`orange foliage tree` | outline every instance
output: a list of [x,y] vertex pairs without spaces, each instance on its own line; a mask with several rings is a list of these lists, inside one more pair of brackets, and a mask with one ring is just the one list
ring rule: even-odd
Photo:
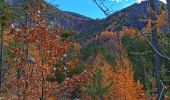
[[50,28],[46,27],[47,24],[44,17],[42,15],[42,6],[41,6],[36,9],[29,9],[27,12],[33,24],[34,25],[21,25],[16,28],[17,27],[12,27],[9,36],[10,34],[13,38],[13,42],[17,44],[13,46],[13,47],[12,51],[14,55],[14,59],[10,62],[10,66],[6,74],[4,86],[6,89],[8,94],[12,95],[17,96],[18,99],[47,99],[51,97],[52,96],[56,96],[58,86],[58,82],[51,82],[47,80],[48,75],[49,76],[53,76],[55,70],[54,65],[58,63],[63,60],[67,52],[68,46],[69,48],[69,43],[66,41],[61,39],[60,35],[61,31],[60,29],[57,29],[53,31]]
[[[24,99],[22,100],[37,99],[46,100],[52,98],[58,99],[64,97],[68,93],[72,92],[79,87],[85,84],[92,79],[94,71],[88,68],[81,73],[73,75],[70,78],[66,75],[69,70],[76,69],[76,67],[79,62],[77,58],[70,59],[66,61],[66,66],[60,62],[64,62],[67,58],[69,48],[74,47],[78,53],[80,51],[80,47],[79,43],[75,42],[68,41],[68,40],[63,38],[61,34],[62,30],[58,28],[54,30],[47,26],[46,20],[42,13],[43,13],[44,6],[39,5],[41,7],[31,8],[26,11],[32,24],[25,25],[21,24],[16,27],[12,26],[9,34],[11,41],[11,46],[12,50],[11,51],[13,55],[13,59],[8,61],[9,67],[6,73],[5,77],[5,81],[3,85],[5,87],[6,91],[5,97],[8,99]],[[57,70],[61,71],[65,75],[64,79],[62,83],[58,83],[55,79],[55,71]],[[57,69],[55,68],[57,64]]]
[[134,74],[133,71],[132,66],[127,57],[121,59],[117,59],[115,66],[112,66],[106,63],[105,62],[103,68],[102,72],[103,77],[102,82],[107,86],[111,84],[111,87],[109,88],[109,92],[105,94],[104,98],[107,99],[117,99],[134,100],[142,100],[146,99],[145,92],[142,90],[143,86],[139,81],[135,82],[134,78]]
[[102,39],[114,39],[116,35],[114,32],[106,31],[105,31],[101,33],[99,38]]
[[156,18],[156,20],[154,21],[150,19],[152,18],[144,19],[139,20],[142,22],[147,22],[147,26],[142,29],[143,32],[146,33],[151,33],[152,29],[151,24],[154,24],[157,28],[157,32],[161,33],[159,32],[161,32],[161,27],[164,27],[168,25],[168,20],[167,22],[168,18],[168,14],[166,10],[162,9],[160,10],[160,14],[158,14],[154,11],[153,10],[150,6],[148,6],[147,11],[151,14],[153,14]]
[[134,80],[134,73],[132,67],[132,65],[126,56],[125,58],[117,60],[115,72],[113,76],[114,78],[114,93],[112,93],[116,96],[115,97],[123,99],[124,98],[126,98],[128,100],[135,100],[144,99],[146,98],[145,95],[144,91],[142,89],[143,87],[138,80],[136,83]]
[[114,79],[113,74],[114,76],[114,72],[113,68],[115,68],[111,65],[105,62],[102,68],[102,84],[104,84],[106,86],[110,86],[109,91],[109,92],[104,95],[104,98],[107,99],[115,99],[113,97],[114,93],[113,92],[114,88],[113,87],[114,83]]
[[144,89],[143,91],[143,86],[139,81],[135,81],[134,78],[134,74],[133,70],[132,65],[126,56],[124,57],[121,53],[121,57],[119,56],[116,61],[116,64],[114,65],[108,64],[107,61],[105,61],[103,57],[100,54],[96,56],[96,59],[94,63],[94,69],[97,70],[101,70],[101,81],[100,81],[103,86],[103,87],[108,88],[108,91],[106,92],[102,92],[107,90],[101,90],[100,92],[104,94],[101,95],[101,96],[94,95],[99,98],[103,98],[105,100],[114,100],[118,99],[123,100],[121,99],[130,100],[144,100],[146,99],[146,95]]
[[126,35],[135,36],[136,36],[138,32],[137,31],[137,30],[131,27],[127,27],[126,26],[122,27],[122,30],[117,32],[108,31],[104,31],[102,32],[101,33],[99,37],[97,35],[97,38],[102,39],[112,39],[113,40],[117,38],[118,37],[122,38],[123,37]]

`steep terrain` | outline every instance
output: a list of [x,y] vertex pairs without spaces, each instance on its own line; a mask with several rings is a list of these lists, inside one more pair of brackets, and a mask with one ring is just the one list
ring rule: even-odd
[[84,24],[92,20],[91,18],[83,16],[84,15],[77,14],[72,12],[62,11],[53,6],[54,5],[47,4],[47,10],[45,15],[47,16],[49,22],[54,26],[58,26],[64,29],[73,29],[78,31],[82,31],[80,30],[82,29]]
[[[62,11],[60,10],[56,7],[50,4],[46,3],[46,8],[47,8],[44,15],[46,16],[47,20],[47,21],[52,27],[56,27],[56,26],[60,27],[64,29],[73,29],[79,31],[82,29],[84,24],[92,20],[91,18],[78,14],[72,12]],[[20,16],[24,19],[25,16],[24,9],[27,5],[30,6],[28,5],[30,4],[26,4],[25,0],[7,0],[7,2],[11,5],[12,5],[13,8],[15,13],[19,15]],[[14,23],[18,24],[18,21],[22,21],[23,23],[23,20],[21,19],[17,20],[14,20]]]

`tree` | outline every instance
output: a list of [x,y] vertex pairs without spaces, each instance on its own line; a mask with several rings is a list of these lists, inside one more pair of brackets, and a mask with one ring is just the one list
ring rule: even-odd
[[[60,36],[61,34],[61,29],[57,28],[56,30],[52,31],[51,28],[45,26],[47,25],[45,18],[42,15],[43,10],[42,6],[38,6],[35,8],[31,8],[27,9],[27,12],[29,16],[29,18],[33,24],[33,25],[24,24],[20,24],[20,25],[16,27],[12,27],[9,34],[13,37],[13,43],[17,44],[15,45],[10,45],[13,47],[12,51],[14,55],[14,59],[9,62],[11,65],[6,73],[5,82],[3,85],[6,87],[7,91],[8,94],[15,95],[17,94],[18,99],[38,99],[38,98],[42,100],[50,98],[50,96],[54,96],[58,95],[55,90],[58,86],[57,82],[48,82],[47,77],[52,75],[53,77],[55,69],[54,64],[56,64],[63,60],[67,52],[67,47],[68,49],[69,44],[66,40],[62,40]],[[30,48],[26,48],[29,52],[25,53],[25,48],[26,46]]]
[[[143,86],[139,81],[135,81],[133,72],[132,65],[126,56],[121,59],[119,58],[121,57],[117,57],[116,62],[117,63],[113,65],[108,63],[104,58],[101,54],[97,55],[94,64],[95,69],[97,69],[96,73],[94,75],[94,82],[90,89],[92,91],[90,92],[92,96],[98,99],[111,100],[117,99],[134,100],[140,100],[146,99],[146,95],[144,89],[143,91]],[[122,55],[123,56],[124,52]]]
[[115,33],[107,31],[105,31],[101,33],[99,38],[104,40],[113,39],[117,36],[115,36],[116,34]]
[[142,90],[143,86],[139,81],[135,82],[134,79],[134,73],[132,68],[132,64],[130,62],[127,57],[124,57],[123,59],[118,58],[116,63],[114,72],[113,77],[114,80],[112,81],[114,82],[113,89],[113,93],[114,97],[118,99],[135,100],[142,100],[146,98],[145,92]]
[[168,20],[167,16],[167,12],[163,7],[163,5],[161,10],[160,8],[160,13],[158,13],[151,8],[151,6],[148,6],[147,9],[149,14],[153,14],[153,16],[154,16],[156,20],[153,20],[153,17],[152,19],[150,18],[140,19],[140,21],[146,23],[147,21],[147,25],[142,29],[144,33],[148,34],[151,33],[152,33],[152,25],[154,24],[156,26],[158,34],[159,33],[162,33],[160,32],[165,31],[160,28],[164,27],[168,25],[167,20]]
[[[96,58],[96,62],[93,64],[95,65],[94,67],[98,69],[97,73],[101,71],[101,76],[99,76],[100,74],[94,74],[98,76],[97,79],[98,79],[97,83],[94,83],[93,88],[91,88],[91,95],[93,95],[93,97],[101,97],[105,100],[121,99],[130,100],[142,100],[146,98],[146,95],[143,89],[143,85],[138,81],[135,81],[133,72],[132,65],[126,56],[121,59],[118,57],[116,60],[116,64],[112,65],[107,63],[107,61],[103,59],[104,58],[100,55],[99,54]],[[100,78],[101,80],[100,82],[99,80]],[[99,85],[100,87],[97,86]]]
[[102,68],[102,84],[107,87],[109,87],[108,90],[108,92],[104,94],[104,99],[108,100],[109,99],[115,99],[113,95],[114,95],[114,87],[113,89],[114,85],[114,76],[113,78],[114,73],[114,69],[113,68],[115,67],[111,66],[113,65],[107,64],[108,63],[104,61],[104,64]]
[[[68,73],[77,68],[79,62],[75,54],[70,53],[70,48],[74,47],[74,51],[76,51],[76,53],[80,52],[80,47],[78,42],[72,42],[72,37],[69,36],[68,32],[64,32],[59,28],[53,29],[47,26],[46,18],[43,16],[44,6],[40,4],[35,7],[29,7],[26,11],[28,15],[29,22],[33,24],[20,24],[17,26],[11,27],[9,34],[12,37],[11,50],[14,56],[9,61],[9,68],[6,73],[5,78],[6,79],[3,85],[5,88],[9,97],[14,96],[20,99],[38,99],[45,100],[51,98],[51,97],[56,98],[61,98],[66,96],[72,93],[81,86],[85,84],[90,80],[92,80],[93,74],[93,70],[89,68],[83,70],[83,71],[76,73]],[[59,76],[56,76],[55,74],[56,70],[61,72],[64,78],[60,83],[54,79]],[[12,98],[6,98],[9,99],[14,99]]]

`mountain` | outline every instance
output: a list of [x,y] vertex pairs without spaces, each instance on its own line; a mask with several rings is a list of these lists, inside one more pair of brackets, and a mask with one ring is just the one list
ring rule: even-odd
[[[46,3],[47,7],[47,10],[45,11],[45,15],[47,19],[47,22],[53,27],[59,26],[60,27],[64,29],[73,29],[81,33],[79,37],[82,39],[86,39],[94,37],[101,32],[107,29],[107,28],[111,28],[114,31],[121,29],[122,24],[115,22],[117,21],[113,20],[113,17],[125,22],[133,25],[139,29],[142,29],[146,24],[139,21],[141,19],[148,18],[149,16],[149,12],[148,14],[147,7],[149,2],[148,1],[144,1],[140,3],[136,3],[126,8],[116,12],[112,14],[106,18],[102,19],[92,19],[88,17],[78,14],[71,12],[59,10],[58,8],[50,4]],[[12,5],[16,3],[24,3],[25,0],[16,0],[15,2],[11,2],[14,0],[6,0]],[[162,6],[160,5],[165,5],[160,1],[158,0],[157,3],[158,9]],[[21,14],[23,15],[24,14],[20,12],[20,14]],[[15,10],[16,12],[19,10]],[[118,26],[120,27],[117,27]]]
[[[95,32],[100,32],[104,30],[109,27],[110,28],[114,31],[121,29],[122,28],[116,27],[118,26],[122,26],[121,24],[116,22],[113,18],[116,18],[122,21],[132,25],[138,28],[139,29],[143,29],[141,28],[145,27],[146,23],[142,23],[138,20],[142,19],[149,18],[150,15],[147,9],[148,7],[149,2],[148,1],[144,1],[140,3],[138,3],[140,4],[136,3],[126,8],[116,12],[107,17],[107,18],[99,20],[94,20],[89,22],[84,25],[82,33],[84,33],[83,36],[84,34],[94,36],[92,35],[98,34]],[[157,9],[160,9],[161,5],[162,5],[166,6],[165,5],[163,2],[159,1],[158,0],[156,5],[158,6]],[[84,36],[87,37],[91,37],[89,36]]]
[[[81,30],[84,24],[85,23],[89,21],[94,20],[90,18],[82,15],[71,12],[63,11],[60,10],[56,7],[50,4],[46,3],[44,4],[46,4],[46,8],[47,8],[44,13],[45,17],[46,16],[48,24],[49,24],[53,27],[57,27],[57,26],[62,28],[65,29],[70,29],[79,30],[77,31]],[[27,5],[25,0],[7,0],[7,1],[13,8],[15,13],[16,13],[23,18],[25,17],[25,12],[24,14],[23,8]],[[18,24],[18,21],[25,22],[21,19],[17,20],[14,20],[14,23]]]
[[[108,18],[97,20],[92,20],[83,25],[85,26],[81,28],[80,40],[84,42],[82,42],[83,47],[95,41],[95,37],[101,33],[103,31],[108,30],[106,29],[111,29],[113,31],[120,31],[123,25],[114,20],[114,18],[116,18],[122,21],[128,23],[126,24],[132,25],[138,28],[139,29],[141,29],[146,26],[147,23],[144,23],[139,20],[144,19],[151,17],[150,16],[150,14],[147,9],[149,4],[149,2],[148,1],[144,1],[140,3],[136,3],[126,8],[116,12],[107,17]],[[157,4],[157,9],[159,10],[161,6],[165,6],[165,4],[163,2],[159,1],[157,1],[156,6]],[[86,43],[88,44],[85,44]]]

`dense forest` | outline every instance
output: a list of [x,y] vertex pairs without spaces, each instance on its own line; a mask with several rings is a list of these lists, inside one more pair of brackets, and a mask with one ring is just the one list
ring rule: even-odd
[[102,19],[94,19],[75,13],[61,10],[55,6],[43,0],[0,0],[0,100],[81,100],[170,100],[170,0],[167,0],[166,4],[158,0],[146,0],[140,3],[136,3],[128,7],[116,12],[113,12],[109,5],[106,5],[107,0],[92,0],[93,2],[107,17]]

